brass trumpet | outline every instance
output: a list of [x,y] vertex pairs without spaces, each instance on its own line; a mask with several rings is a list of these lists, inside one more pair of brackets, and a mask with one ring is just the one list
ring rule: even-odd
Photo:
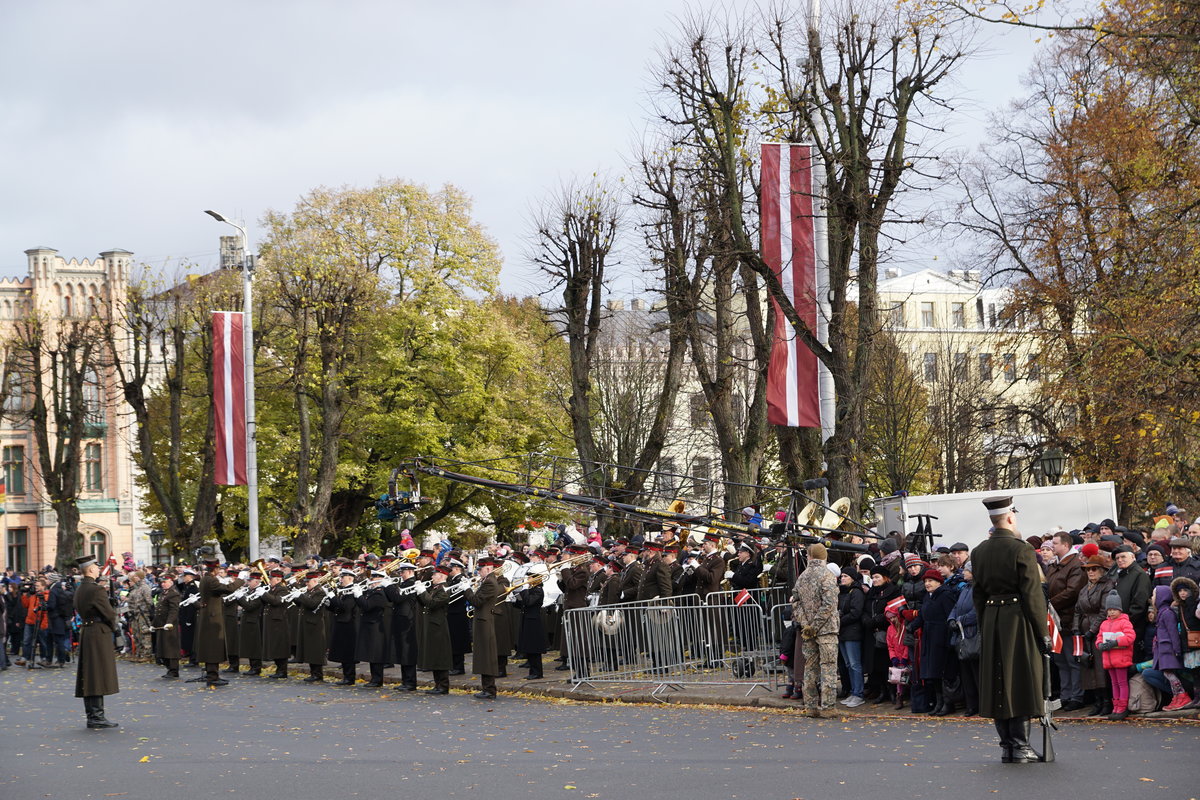
[[498,602],[503,600],[511,593],[533,585],[539,585],[543,583],[553,575],[555,571],[570,567],[578,566],[593,558],[591,553],[574,555],[565,560],[549,566],[546,573],[533,574],[527,578],[510,585],[498,598]]

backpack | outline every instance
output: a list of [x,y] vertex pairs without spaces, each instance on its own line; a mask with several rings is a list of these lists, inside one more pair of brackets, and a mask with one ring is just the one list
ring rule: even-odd
[[1129,702],[1128,707],[1131,712],[1142,713],[1151,713],[1158,709],[1160,700],[1158,691],[1146,681],[1141,673],[1129,677]]

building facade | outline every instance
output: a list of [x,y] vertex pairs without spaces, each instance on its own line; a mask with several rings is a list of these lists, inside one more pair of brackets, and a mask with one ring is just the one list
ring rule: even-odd
[[[30,415],[35,391],[50,392],[48,375],[23,375],[11,369],[13,340],[20,319],[38,313],[49,329],[65,320],[93,315],[124,302],[133,254],[119,249],[104,251],[95,260],[66,260],[52,248],[40,247],[25,251],[28,273],[25,278],[0,280],[0,339],[4,340],[5,372],[0,438],[6,494],[2,516],[4,548],[0,555],[0,566],[20,571],[35,570],[55,563],[57,555],[57,521],[40,479],[39,454]],[[143,560],[149,556],[149,540],[144,533],[135,539],[136,503],[131,450],[132,419],[124,409],[114,374],[99,364],[86,374],[84,397],[87,415],[80,468],[78,502],[85,550],[103,559],[128,552]],[[51,447],[55,446],[56,433],[50,428]]]

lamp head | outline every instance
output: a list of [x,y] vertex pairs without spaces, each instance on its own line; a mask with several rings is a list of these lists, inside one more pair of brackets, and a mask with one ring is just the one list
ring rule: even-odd
[[224,216],[212,210],[205,210],[204,212],[219,222],[228,222]]

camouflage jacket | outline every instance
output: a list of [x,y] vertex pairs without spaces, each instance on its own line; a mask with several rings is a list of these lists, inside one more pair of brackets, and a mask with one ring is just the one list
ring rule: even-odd
[[150,588],[145,581],[140,581],[128,594],[126,600],[130,616],[152,617],[153,612],[153,601]]
[[816,635],[836,635],[839,631],[840,619],[838,611],[838,589],[837,580],[827,567],[824,560],[810,558],[807,567],[796,581],[793,591],[795,598],[793,602],[793,621],[798,627],[811,626],[816,629]]

